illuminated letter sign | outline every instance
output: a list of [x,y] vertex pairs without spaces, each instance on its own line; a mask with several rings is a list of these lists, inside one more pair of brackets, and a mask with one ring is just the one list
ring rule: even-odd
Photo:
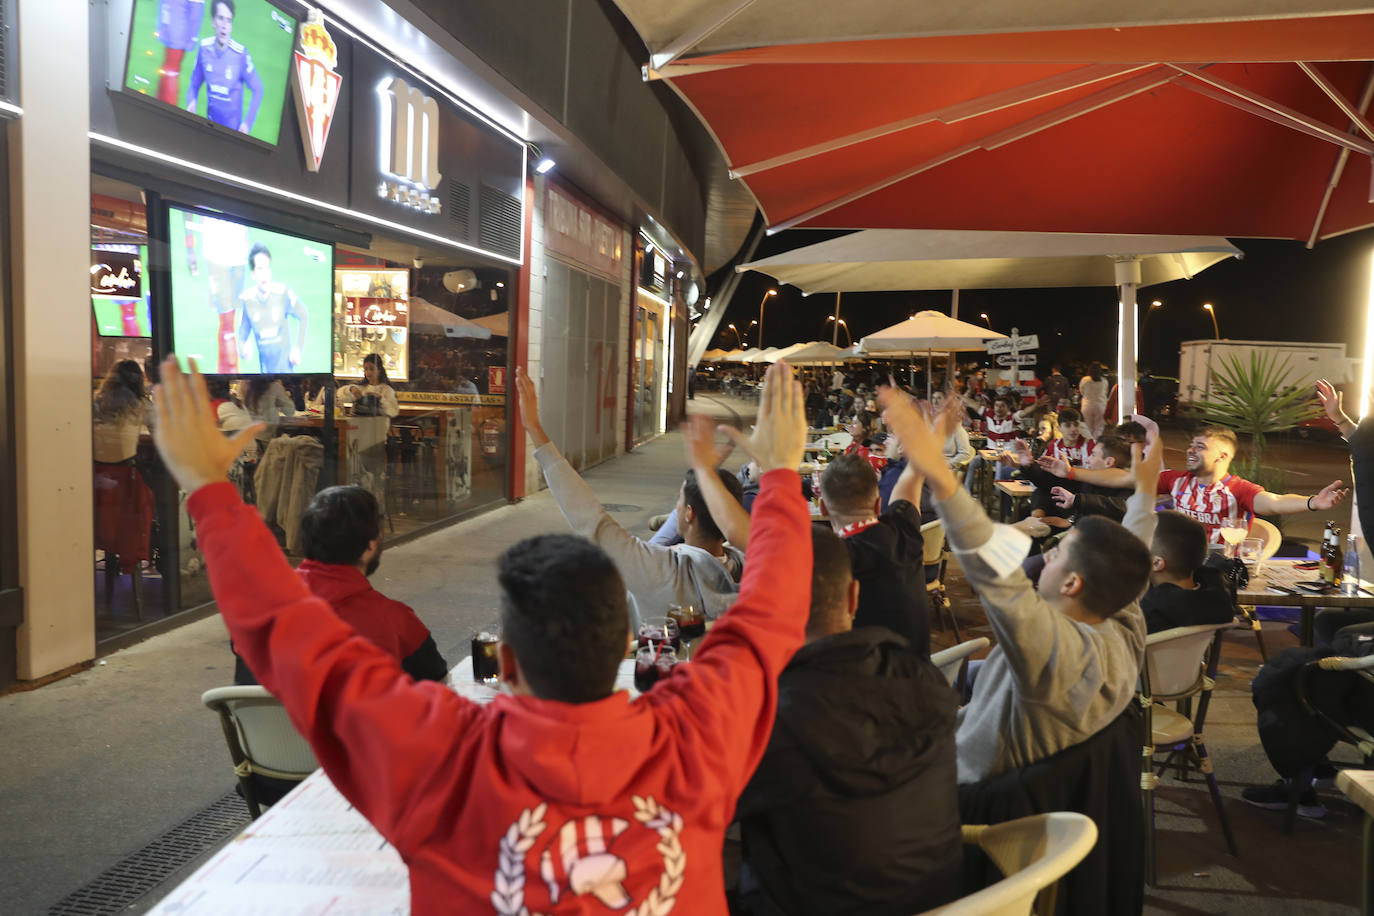
[[436,214],[440,211],[440,200],[431,193],[437,189],[442,177],[438,170],[439,110],[437,102],[399,77],[391,77],[378,87],[381,107],[380,168],[384,174],[400,181],[383,180],[378,187],[379,195],[421,211]]
[[317,9],[310,9],[300,29],[297,48],[293,55],[293,86],[307,169],[313,172],[319,170],[340,92],[342,77],[337,71],[337,47],[324,26],[322,12]]

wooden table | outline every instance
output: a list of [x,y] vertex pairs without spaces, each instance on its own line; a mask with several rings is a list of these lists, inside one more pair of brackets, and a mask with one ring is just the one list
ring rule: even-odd
[[1326,592],[1307,591],[1297,587],[1297,582],[1311,582],[1319,579],[1318,569],[1295,569],[1296,564],[1310,562],[1299,558],[1271,558],[1260,563],[1261,571],[1258,575],[1252,575],[1246,588],[1238,593],[1237,600],[1241,605],[1301,607],[1300,639],[1303,646],[1313,645],[1313,618],[1318,607],[1374,607],[1374,585],[1362,579],[1358,594],[1348,595],[1336,591]]
[[1002,493],[1010,498],[1010,506],[1009,517],[1004,516],[1003,521],[1016,521],[1022,504],[1026,500],[1028,500],[1034,491],[1034,486],[1027,481],[1018,479],[995,481],[995,488]]
[[1374,916],[1374,771],[1345,769],[1339,772],[1336,779],[1337,787],[1350,799],[1365,812],[1362,847],[1361,892],[1361,913],[1365,916]]

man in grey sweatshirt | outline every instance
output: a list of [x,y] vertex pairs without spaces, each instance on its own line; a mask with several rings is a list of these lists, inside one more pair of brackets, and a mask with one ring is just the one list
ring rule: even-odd
[[[685,542],[669,546],[653,544],[634,537],[609,515],[592,490],[546,436],[539,419],[537,395],[532,381],[518,368],[516,381],[521,418],[536,449],[535,454],[553,497],[573,530],[597,544],[612,557],[642,616],[664,616],[670,605],[696,604],[711,621],[723,614],[736,599],[744,560],[744,552],[728,544],[707,507],[703,490],[712,482],[697,483],[698,471],[689,471],[677,503],[678,526]],[[718,474],[721,485],[738,501],[741,487],[730,473]]]
[[887,388],[881,394],[888,424],[900,437],[910,459],[926,476],[952,548],[972,588],[979,594],[997,642],[979,672],[969,704],[960,711],[957,729],[959,783],[975,782],[1028,765],[1081,742],[1112,722],[1134,698],[1147,632],[1138,601],[1147,584],[1151,560],[1148,548],[1155,522],[1154,497],[1164,446],[1159,438],[1132,447],[1134,488],[1122,526],[1098,516],[1083,520],[1048,555],[1037,589],[1020,569],[1030,539],[1006,525],[994,525],[959,483],[943,458],[945,413],[928,422],[903,393]]

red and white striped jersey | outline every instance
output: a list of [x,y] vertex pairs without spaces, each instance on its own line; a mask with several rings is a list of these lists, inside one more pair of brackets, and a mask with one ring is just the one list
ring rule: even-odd
[[1190,471],[1162,471],[1159,477],[1157,493],[1172,495],[1175,509],[1195,519],[1207,529],[1209,543],[1222,543],[1219,531],[1222,527],[1249,527],[1253,518],[1253,503],[1255,496],[1264,491],[1261,486],[1231,474],[1209,485],[1202,485]]
[[1084,466],[1095,445],[1094,439],[1084,436],[1080,436],[1077,444],[1073,446],[1068,446],[1063,439],[1054,439],[1046,446],[1045,455],[1054,458],[1062,458],[1074,466]]
[[999,419],[995,418],[994,407],[984,407],[979,409],[978,413],[984,421],[985,434],[990,443],[1005,443],[1017,437],[1019,425],[1014,414],[1009,413],[1006,417]]

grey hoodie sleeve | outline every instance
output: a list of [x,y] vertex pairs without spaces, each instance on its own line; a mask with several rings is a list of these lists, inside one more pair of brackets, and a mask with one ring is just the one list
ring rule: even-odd
[[676,552],[664,546],[650,544],[633,536],[610,516],[587,484],[550,441],[534,451],[534,455],[542,470],[549,488],[562,513],[574,531],[594,542],[611,556],[631,592],[650,593],[676,580],[679,574],[679,558]]
[[[968,493],[961,489],[937,505],[950,543],[971,586],[980,596],[999,647],[1003,650],[1021,692],[1029,699],[1049,699],[1069,692],[1083,677],[1093,654],[1084,651],[1086,637],[1077,624],[1045,602],[1020,567],[1001,577],[977,553],[994,536],[994,525]],[[1139,525],[1153,527],[1153,519],[1134,519]],[[1131,605],[1137,617],[1140,611]]]

